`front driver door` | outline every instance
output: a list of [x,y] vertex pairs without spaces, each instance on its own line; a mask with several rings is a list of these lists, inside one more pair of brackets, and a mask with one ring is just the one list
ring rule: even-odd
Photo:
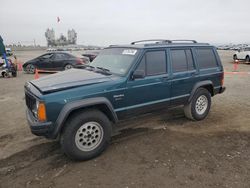
[[155,50],[154,51],[150,50],[146,51],[139,64],[135,71],[138,70],[145,72],[145,78],[133,79],[131,78],[127,83],[126,103],[127,115],[143,113],[147,112],[163,107],[167,107],[169,103],[170,97],[170,91],[171,83],[168,76],[168,69],[167,58],[165,49]]

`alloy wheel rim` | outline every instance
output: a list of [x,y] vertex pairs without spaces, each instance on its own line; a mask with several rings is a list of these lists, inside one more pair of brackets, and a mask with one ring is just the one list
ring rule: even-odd
[[27,67],[27,71],[30,73],[34,73],[34,69],[35,69],[33,65],[28,65]]
[[196,102],[195,109],[197,113],[197,114],[201,115],[204,114],[208,107],[208,100],[206,96],[205,95],[201,95],[201,96],[197,98]]
[[103,138],[103,129],[101,125],[99,123],[95,122],[88,122],[84,124],[77,130],[75,137],[75,141],[77,148],[81,150],[82,151],[91,151],[98,147],[100,144]]
[[66,65],[65,68],[65,70],[67,70],[72,68],[72,65]]

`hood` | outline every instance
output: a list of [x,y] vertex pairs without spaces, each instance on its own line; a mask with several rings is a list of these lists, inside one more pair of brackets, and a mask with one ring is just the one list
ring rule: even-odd
[[69,70],[58,73],[40,78],[40,79],[30,81],[30,83],[34,85],[40,92],[45,93],[49,93],[61,90],[77,87],[87,85],[96,84],[109,81],[111,80],[112,75],[109,75],[109,76],[94,72],[83,69],[73,69]]

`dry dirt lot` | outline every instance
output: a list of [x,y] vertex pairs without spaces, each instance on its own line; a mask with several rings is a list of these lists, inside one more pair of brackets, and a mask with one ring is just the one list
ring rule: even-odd
[[[213,98],[211,112],[205,120],[198,122],[189,121],[185,118],[181,108],[149,114],[122,122],[118,125],[122,127],[129,125],[127,129],[121,130],[121,134],[114,137],[110,146],[100,157],[89,161],[81,162],[73,162],[65,157],[56,141],[51,141],[32,135],[26,122],[23,86],[26,81],[33,79],[33,75],[19,73],[17,78],[6,79],[0,78],[0,188],[15,187],[102,187],[128,188],[141,187],[189,187],[250,188],[250,182],[250,75],[225,75],[226,92]],[[232,52],[221,51],[220,54],[226,71],[232,71],[233,67],[232,60]],[[44,53],[38,50],[33,52],[18,52],[17,56],[23,61]],[[239,70],[250,72],[250,64],[239,64]]]

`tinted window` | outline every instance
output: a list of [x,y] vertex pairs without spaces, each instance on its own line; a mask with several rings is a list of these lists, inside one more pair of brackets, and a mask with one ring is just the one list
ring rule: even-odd
[[46,54],[42,56],[41,57],[41,58],[46,59],[52,57],[53,54]]
[[67,59],[67,55],[63,54],[56,54],[55,59],[60,60]]
[[147,52],[145,56],[146,58],[146,65],[147,75],[154,75],[166,73],[166,58],[165,51],[154,51],[150,52]]
[[173,71],[174,72],[179,72],[186,71],[188,70],[186,56],[185,50],[171,50],[172,65]]
[[216,67],[217,65],[216,59],[212,49],[197,49],[196,52],[197,57],[197,61],[199,65],[199,66],[201,69],[208,68]]
[[138,71],[142,71],[147,72],[145,70],[146,60],[145,62],[145,57],[144,55],[138,67],[137,68]]
[[172,64],[173,72],[181,72],[191,70],[195,69],[194,68],[193,60],[191,50],[171,50],[171,54]]

